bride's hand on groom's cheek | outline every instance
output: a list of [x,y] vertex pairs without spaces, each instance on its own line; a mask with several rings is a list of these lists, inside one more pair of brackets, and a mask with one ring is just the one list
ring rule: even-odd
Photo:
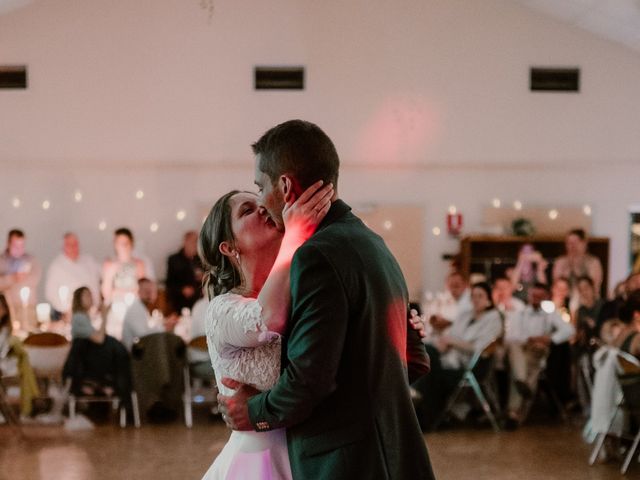
[[254,430],[249,418],[247,401],[260,392],[254,388],[227,377],[221,378],[221,383],[228,388],[235,390],[237,392],[232,396],[227,396],[220,394],[218,396],[219,409],[222,414],[223,419],[229,428],[240,431],[247,431]]

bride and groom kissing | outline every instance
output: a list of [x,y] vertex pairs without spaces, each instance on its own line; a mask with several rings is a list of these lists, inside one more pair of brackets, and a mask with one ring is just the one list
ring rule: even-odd
[[227,443],[203,478],[207,479],[434,479],[424,440],[410,398],[409,383],[429,371],[429,360],[408,311],[408,291],[400,268],[381,238],[365,226],[337,196],[339,158],[332,141],[316,124],[294,119],[269,129],[252,147],[256,157],[255,181],[260,193],[233,191],[218,199],[202,227],[198,248],[207,272],[210,302],[206,319],[208,347],[220,391],[219,404],[225,422],[233,431]]

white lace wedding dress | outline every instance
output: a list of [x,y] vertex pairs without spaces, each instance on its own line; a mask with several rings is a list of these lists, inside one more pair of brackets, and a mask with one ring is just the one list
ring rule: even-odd
[[[236,294],[228,293],[213,298],[208,308],[206,318],[206,333],[209,352],[220,393],[228,396],[234,393],[219,382],[224,377],[229,377],[262,390],[270,389],[277,381],[280,371],[281,338],[278,334],[267,331],[261,317],[262,308],[256,299],[246,298]],[[233,431],[227,443],[205,475],[202,480],[266,479],[279,480],[288,480],[292,478],[288,456],[285,429],[279,429],[266,432],[243,432]]]

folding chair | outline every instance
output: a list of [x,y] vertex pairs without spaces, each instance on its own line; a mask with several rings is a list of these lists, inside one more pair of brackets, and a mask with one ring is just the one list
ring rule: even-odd
[[[75,419],[78,403],[111,403],[113,410],[119,410],[119,422],[121,427],[126,427],[127,421],[125,399],[117,395],[115,391],[111,394],[98,391],[104,372],[97,367],[96,358],[89,354],[87,348],[93,347],[90,339],[75,339],[73,343],[63,370],[63,375],[65,379],[64,394],[68,399],[69,415],[70,419]],[[140,425],[139,400],[136,391],[132,389],[130,395],[134,426],[139,429]],[[81,393],[83,383],[91,379],[96,385],[96,392],[88,394]],[[108,340],[112,337],[107,337],[105,341],[112,341],[128,359],[128,354],[123,347],[114,339]],[[108,352],[108,355],[113,355],[113,352]],[[114,357],[108,357],[110,361]],[[129,365],[127,360],[127,369]]]
[[[63,336],[59,334],[50,332],[43,332],[39,333],[31,333],[23,342],[24,348],[28,353],[30,363],[37,380],[41,383],[45,384],[46,388],[40,390],[43,392],[48,392],[50,383],[57,384],[61,391],[63,387],[62,376],[62,371],[71,346],[70,342]],[[46,398],[49,396],[45,393],[40,396]]]
[[[184,365],[184,392],[183,397],[185,425],[190,429],[193,424],[193,414],[192,410],[193,404],[201,405],[208,404],[217,406],[217,399],[215,389],[212,387],[204,388],[198,385],[193,385],[197,382],[192,382],[192,377],[189,363]],[[206,336],[200,336],[191,340],[188,345],[188,348],[206,352],[208,351]],[[200,380],[195,376],[193,380]]]
[[[454,391],[449,398],[443,412],[434,424],[434,431],[450,412],[453,406],[463,390],[467,387],[471,389],[491,424],[494,431],[498,432],[500,429],[494,414],[492,407],[488,401],[481,385],[486,382],[491,373],[493,368],[494,354],[497,348],[499,340],[496,339],[482,349],[475,351]],[[485,387],[487,396],[491,398],[494,404],[493,408],[497,408],[497,400],[492,392],[489,392],[490,389]]]
[[[601,450],[618,413],[621,409],[627,412],[638,422],[640,422],[640,361],[633,356],[624,352],[618,352],[618,379],[623,393],[622,398],[618,403],[611,417],[609,424],[607,433],[603,433],[599,434],[597,439],[589,461],[590,466],[594,464]],[[620,436],[633,441],[623,462],[620,473],[625,474],[636,451],[640,442],[640,427],[634,436],[624,435]]]
[[[73,419],[76,417],[77,403],[111,403],[113,410],[119,410],[119,423],[121,428],[125,428],[127,424],[126,415],[126,409],[120,397],[116,395],[76,395],[69,392],[69,418]],[[131,391],[131,400],[133,415],[134,426],[140,429],[140,416],[137,395],[135,391]],[[68,379],[65,387],[66,391],[70,391],[71,385],[71,379]]]

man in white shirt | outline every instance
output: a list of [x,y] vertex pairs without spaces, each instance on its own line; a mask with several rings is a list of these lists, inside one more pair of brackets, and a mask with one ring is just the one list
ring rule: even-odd
[[[41,278],[41,268],[39,262],[31,255],[26,252],[26,236],[21,230],[13,229],[8,233],[6,250],[0,257],[0,292],[4,294],[11,308],[16,309],[24,304],[33,309],[37,302],[37,287]],[[29,290],[22,290],[25,286]]]
[[529,291],[529,305],[517,315],[507,315],[506,326],[505,343],[507,347],[511,370],[511,382],[508,406],[508,427],[515,428],[522,421],[524,400],[532,398],[537,386],[539,375],[545,365],[551,343],[558,344],[565,342],[575,333],[574,327],[563,320],[550,303],[543,308],[543,302],[549,298],[549,291],[546,284],[536,283]]
[[179,317],[174,313],[163,319],[159,319],[160,324],[154,324],[154,319],[151,314],[157,300],[157,286],[154,282],[146,278],[143,278],[138,281],[138,295],[126,311],[123,322],[122,341],[126,348],[130,351],[136,339],[155,333],[169,331],[173,331]]
[[45,297],[55,311],[67,315],[70,310],[73,293],[76,289],[85,286],[90,289],[95,306],[100,304],[100,289],[99,285],[101,272],[98,264],[91,256],[80,253],[80,246],[78,238],[74,233],[69,232],[64,235],[62,252],[56,257],[48,268],[45,284]]
[[525,309],[526,305],[523,301],[513,295],[514,293],[514,288],[510,279],[505,276],[495,278],[493,282],[492,298],[496,308],[506,316],[520,312]]
[[448,331],[451,326],[459,321],[463,321],[469,318],[473,311],[468,280],[459,272],[455,271],[448,275],[446,281],[446,292],[445,297],[438,306],[438,312],[432,315],[429,320],[432,330],[430,334],[422,340],[425,343],[435,344],[440,336]]

